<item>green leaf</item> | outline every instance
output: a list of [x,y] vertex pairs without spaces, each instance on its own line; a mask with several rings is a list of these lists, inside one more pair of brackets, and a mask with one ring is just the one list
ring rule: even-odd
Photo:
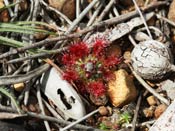
[[99,129],[108,131],[108,130],[112,128],[103,123],[100,123],[99,128]]
[[19,106],[18,102],[13,94],[11,93],[10,92],[7,88],[4,87],[0,87],[0,93],[1,93],[8,97],[8,99],[9,97],[12,103],[13,103],[17,110],[19,114],[21,114],[21,110]]
[[[1,36],[0,37],[0,44],[13,47],[17,48],[22,47],[29,45],[28,43],[22,42],[5,37]],[[32,49],[28,50],[29,53],[33,54],[37,53],[37,49]]]
[[12,24],[21,25],[31,25],[32,24],[45,26],[51,28],[55,30],[52,26],[44,22],[36,21],[19,21],[15,22],[11,22]]
[[[0,37],[0,44],[13,47],[17,48],[22,47],[29,45],[28,43],[22,42],[5,37],[1,36]],[[37,49],[29,49],[28,52],[32,54],[41,53],[46,53],[50,54],[54,53],[55,50],[51,50]]]
[[37,29],[37,27],[29,25],[25,26],[21,26],[16,24],[6,23],[0,23],[0,32],[11,32],[20,33],[29,34],[42,33],[52,35],[56,35],[56,33],[54,32],[49,31],[41,29]]
[[119,123],[122,124],[126,123],[129,124],[130,123],[132,118],[130,114],[127,112],[125,112],[121,114],[119,118]]
[[6,37],[0,36],[0,44],[1,44],[9,46],[19,48],[17,47],[22,47],[26,45],[28,45],[28,43],[18,41],[11,39],[10,39]]

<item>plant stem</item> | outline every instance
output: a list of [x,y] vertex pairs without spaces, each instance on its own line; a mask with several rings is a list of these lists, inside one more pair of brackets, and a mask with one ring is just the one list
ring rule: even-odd
[[132,0],[134,4],[137,11],[138,11],[141,18],[146,28],[148,34],[151,39],[153,39],[153,38],[147,24],[145,18],[144,18],[142,13],[139,7],[138,6],[137,2],[135,1],[137,0]]

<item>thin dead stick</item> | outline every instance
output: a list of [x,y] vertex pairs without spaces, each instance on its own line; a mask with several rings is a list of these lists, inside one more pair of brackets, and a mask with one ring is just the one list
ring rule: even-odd
[[67,49],[67,47],[63,47],[65,48],[55,49],[57,50],[52,50],[51,52],[45,53],[40,53],[32,55],[26,56],[27,57],[18,58],[5,62],[8,64],[10,64],[24,61],[31,59],[30,60],[32,59],[39,58],[47,57],[47,58],[51,55],[59,53]]
[[137,43],[136,42],[130,34],[129,33],[128,37],[130,41],[133,45],[133,46],[137,46]]
[[134,113],[134,117],[132,121],[132,127],[131,131],[135,131],[136,123],[137,119],[140,106],[142,98],[142,95],[140,94],[138,99],[137,102],[136,108]]
[[[30,112],[26,112],[26,114],[30,117],[32,117],[48,121],[64,125],[68,125],[72,123],[71,122],[60,119],[59,119],[52,117],[36,113]],[[93,128],[93,127],[83,125],[79,124],[77,124],[73,127],[71,128],[75,129],[79,129],[85,131],[101,131],[103,130]],[[10,112],[17,112],[16,109],[14,109],[10,107],[4,106],[0,104],[0,110],[5,111],[3,110]]]
[[144,18],[142,13],[139,7],[138,6],[137,2],[135,1],[137,0],[132,0],[134,4],[137,11],[138,11],[141,18],[144,24],[148,34],[151,39],[153,39],[153,38],[147,24],[145,18]]
[[[42,97],[41,100],[42,98],[42,102],[50,112],[52,115],[58,119],[62,119],[63,121],[63,117],[59,114],[57,113],[55,109],[53,109],[53,107],[49,104],[48,103],[47,101],[46,103],[46,99],[45,101]],[[35,90],[32,90],[32,92],[37,98],[37,94]]]
[[0,85],[8,85],[18,83],[27,81],[40,75],[51,67],[50,66],[49,64],[45,64],[25,74],[20,75],[8,76],[1,76],[0,79]]
[[[27,81],[25,85],[26,85],[24,95],[24,99],[23,102],[24,100],[24,105],[27,105],[28,103],[30,91],[32,83],[32,81],[30,80],[28,81]],[[29,61],[27,65],[27,72],[26,70],[27,74],[29,72],[31,68],[30,61]]]
[[[17,100],[20,104],[23,99],[23,103],[26,105],[27,105],[29,96],[30,96],[30,92],[28,92],[32,90],[29,89],[31,85],[33,85],[35,82],[37,78],[34,78],[31,80],[24,83],[28,83],[24,85],[26,85],[26,86],[18,97]],[[30,85],[30,86],[28,85],[29,83]],[[26,98],[27,95],[28,98]]]
[[[31,20],[34,21],[36,21],[36,19],[39,13],[38,11],[39,9],[39,1],[38,0],[36,1],[32,1],[34,2],[34,6]],[[29,35],[29,42],[31,45],[34,41],[34,35]],[[31,25],[34,26],[36,25],[32,23]]]
[[[42,101],[40,89],[40,85],[38,83],[37,87],[37,91],[36,95],[38,100],[39,106],[41,110],[41,112],[44,116],[45,114],[44,107]],[[51,131],[48,121],[44,121],[45,126],[47,131]]]
[[[90,31],[94,29],[96,29],[100,27],[102,27],[108,25],[117,24],[124,21],[139,15],[140,14],[136,11],[133,11],[126,14],[122,15],[121,15],[117,17],[112,18],[101,22],[97,23],[94,25],[90,27],[87,27],[89,30]],[[142,9],[143,12],[150,11],[148,10],[154,9],[159,6],[166,5],[167,5],[167,2],[163,1],[159,2],[161,1],[157,2],[155,2]]]
[[7,64],[12,64],[25,61],[28,60],[30,60],[38,58],[42,58],[46,56],[48,57],[52,54],[44,53],[38,53],[40,54],[31,55],[24,57],[19,58],[8,61]]
[[100,1],[99,5],[95,11],[94,12],[92,16],[88,22],[87,25],[88,26],[92,25],[95,20],[97,17],[97,16],[99,13],[101,9],[102,8],[105,1],[103,0],[101,1]]
[[59,73],[63,74],[63,71],[50,59],[48,58],[44,60],[44,61],[56,69]]
[[[13,13],[12,8],[8,8],[8,10],[10,17],[13,17],[14,15],[14,11]],[[3,0],[4,3],[7,7],[9,5],[9,1],[7,0]]]
[[141,123],[140,123],[135,126],[139,127],[144,126],[148,124],[152,124],[157,120],[152,120],[148,121],[145,122]]
[[25,107],[28,103],[29,97],[31,86],[31,81],[27,81],[29,82],[26,82],[26,85],[24,95],[24,101],[23,99],[24,103]]
[[[92,24],[94,25],[99,22],[102,21],[102,20],[109,11],[110,9],[113,5],[115,1],[116,0],[110,0],[108,4],[102,12],[100,16],[99,16],[97,20],[96,18],[96,21]],[[84,40],[88,39],[89,35],[90,37],[91,32],[90,32],[87,34],[86,35],[84,38]],[[102,3],[103,5],[105,1],[101,1],[101,5],[102,7]],[[100,6],[99,5],[99,7],[100,7]],[[96,13],[96,12],[95,11],[95,13]]]
[[12,74],[15,75],[16,75],[20,73],[27,64],[27,62],[24,62],[23,64],[19,66],[17,70]]
[[13,55],[18,54],[16,53],[20,53],[33,48],[39,47],[43,45],[55,44],[51,42],[54,42],[67,39],[70,38],[77,37],[81,36],[77,33],[73,35],[59,37],[50,39],[46,39],[42,41],[34,43],[30,45],[22,47],[15,49],[12,50],[1,55],[0,54],[0,59]]
[[99,0],[93,0],[84,10],[80,13],[78,18],[74,20],[72,24],[71,24],[69,28],[66,32],[66,34],[69,34],[75,27],[84,17],[89,11]]
[[62,116],[55,111],[56,110],[52,108],[48,103],[49,102],[46,102],[43,98],[42,100],[43,102],[52,115],[58,119],[62,119],[63,120]]
[[80,13],[80,0],[76,0],[76,18],[78,18]]
[[95,110],[81,118],[74,122],[73,122],[67,126],[59,130],[61,131],[65,131],[69,129],[82,121],[95,114],[99,112],[99,109],[97,109]]
[[[92,24],[94,25],[102,20],[107,13],[108,13],[110,9],[113,5],[115,0],[110,0],[110,1],[103,11],[102,12],[100,16],[99,16],[97,20],[96,18],[96,21]],[[86,35],[84,38],[84,40],[88,39],[89,35],[90,37],[91,32],[90,32],[87,34]],[[105,1],[101,1],[101,5],[102,7],[102,3],[103,5]],[[97,14],[92,14],[95,15]],[[100,7],[100,6],[99,5],[99,7]],[[95,13],[96,13],[96,12],[95,11]]]
[[175,22],[172,21],[158,14],[156,14],[157,18],[160,19],[164,20],[166,22],[175,27]]
[[30,0],[30,9],[29,14],[26,19],[26,21],[32,20],[31,19],[33,13],[34,7],[34,1],[32,0]]
[[135,77],[142,85],[144,87],[151,93],[161,101],[167,105],[171,104],[169,102],[169,101],[162,96],[153,89],[139,76],[133,69],[129,63],[128,65],[130,68],[132,72]]
[[1,104],[0,105],[0,109],[1,111],[12,112],[17,113],[17,110],[9,106],[5,106]]
[[[71,33],[77,26],[80,22],[91,9],[94,5],[95,7],[95,4],[100,0],[93,0],[79,15],[79,17],[74,20],[73,23],[72,23],[64,34],[65,35],[67,35]],[[58,47],[59,47],[60,43],[62,43],[62,46],[65,45],[65,44],[67,40],[59,42],[57,42],[55,46],[52,48],[55,49]]]
[[64,30],[63,28],[58,26],[56,23],[56,21],[55,21],[49,16],[48,15],[44,10],[45,9],[42,9],[40,14],[44,21],[50,25],[48,26],[49,28],[54,30],[58,32],[61,32],[59,31],[64,32],[65,32],[65,28]]
[[[70,124],[72,122],[64,121],[66,120],[57,119],[53,117],[43,115],[31,112],[27,112],[28,116],[37,118],[49,121],[61,124],[66,125]],[[84,131],[101,131],[103,130],[92,128],[94,127],[85,126],[83,125],[77,124],[72,128],[75,129],[80,129]]]
[[117,0],[110,0],[109,2],[99,17],[96,22],[97,22],[101,21],[104,17],[109,11],[115,2]]
[[114,17],[112,13],[110,12],[108,16],[110,17],[108,18],[113,18]]
[[14,21],[18,15],[19,3],[23,1],[21,0],[16,0],[16,4],[17,3],[14,8],[14,15],[10,21]]
[[119,15],[119,13],[116,7],[115,8],[115,4],[113,7],[113,11],[116,17],[120,16]]
[[41,4],[43,4],[45,7],[47,9],[54,12],[60,16],[62,18],[70,25],[72,24],[72,21],[65,15],[56,9],[50,6],[45,2],[43,0],[39,0]]

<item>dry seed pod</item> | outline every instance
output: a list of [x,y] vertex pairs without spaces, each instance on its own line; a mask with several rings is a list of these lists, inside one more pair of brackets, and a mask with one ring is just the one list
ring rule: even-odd
[[165,45],[160,42],[153,40],[149,40],[141,42],[137,45],[136,45],[131,54],[131,58],[133,67],[136,72],[142,77],[145,79],[155,80],[156,79],[162,79],[167,73],[171,71],[175,71],[175,66],[172,64],[173,62],[172,56],[170,51]]

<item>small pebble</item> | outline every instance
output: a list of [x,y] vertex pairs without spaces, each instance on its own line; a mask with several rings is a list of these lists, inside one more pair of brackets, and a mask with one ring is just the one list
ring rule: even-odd
[[24,83],[16,83],[18,84],[14,84],[14,89],[19,92],[21,92],[24,88],[25,87]]
[[109,116],[110,115],[112,115],[113,111],[113,109],[109,106],[107,106]]
[[116,44],[111,44],[108,49],[107,51],[109,52],[107,53],[110,57],[110,55],[115,55],[116,57],[120,57],[122,55],[122,51],[120,46]]
[[147,99],[147,101],[150,106],[155,105],[157,104],[156,99],[154,96],[149,96]]
[[129,51],[125,51],[123,56],[125,60],[126,60],[130,61],[131,59],[131,52]]
[[144,116],[147,118],[150,117],[148,118],[153,117],[155,108],[155,106],[151,106],[148,108],[144,108],[143,111]]
[[106,116],[102,116],[98,117],[98,122],[101,122],[109,120],[108,119],[108,117]]
[[162,113],[166,110],[167,106],[164,104],[160,104],[162,105],[157,106],[154,112],[154,115],[156,119],[160,117]]
[[97,106],[101,106],[105,105],[108,101],[108,99],[106,95],[103,95],[99,97],[96,97],[91,94],[90,93],[90,98],[91,102]]
[[100,106],[102,107],[99,107],[99,111],[100,115],[105,116],[109,114],[108,108],[104,106]]

